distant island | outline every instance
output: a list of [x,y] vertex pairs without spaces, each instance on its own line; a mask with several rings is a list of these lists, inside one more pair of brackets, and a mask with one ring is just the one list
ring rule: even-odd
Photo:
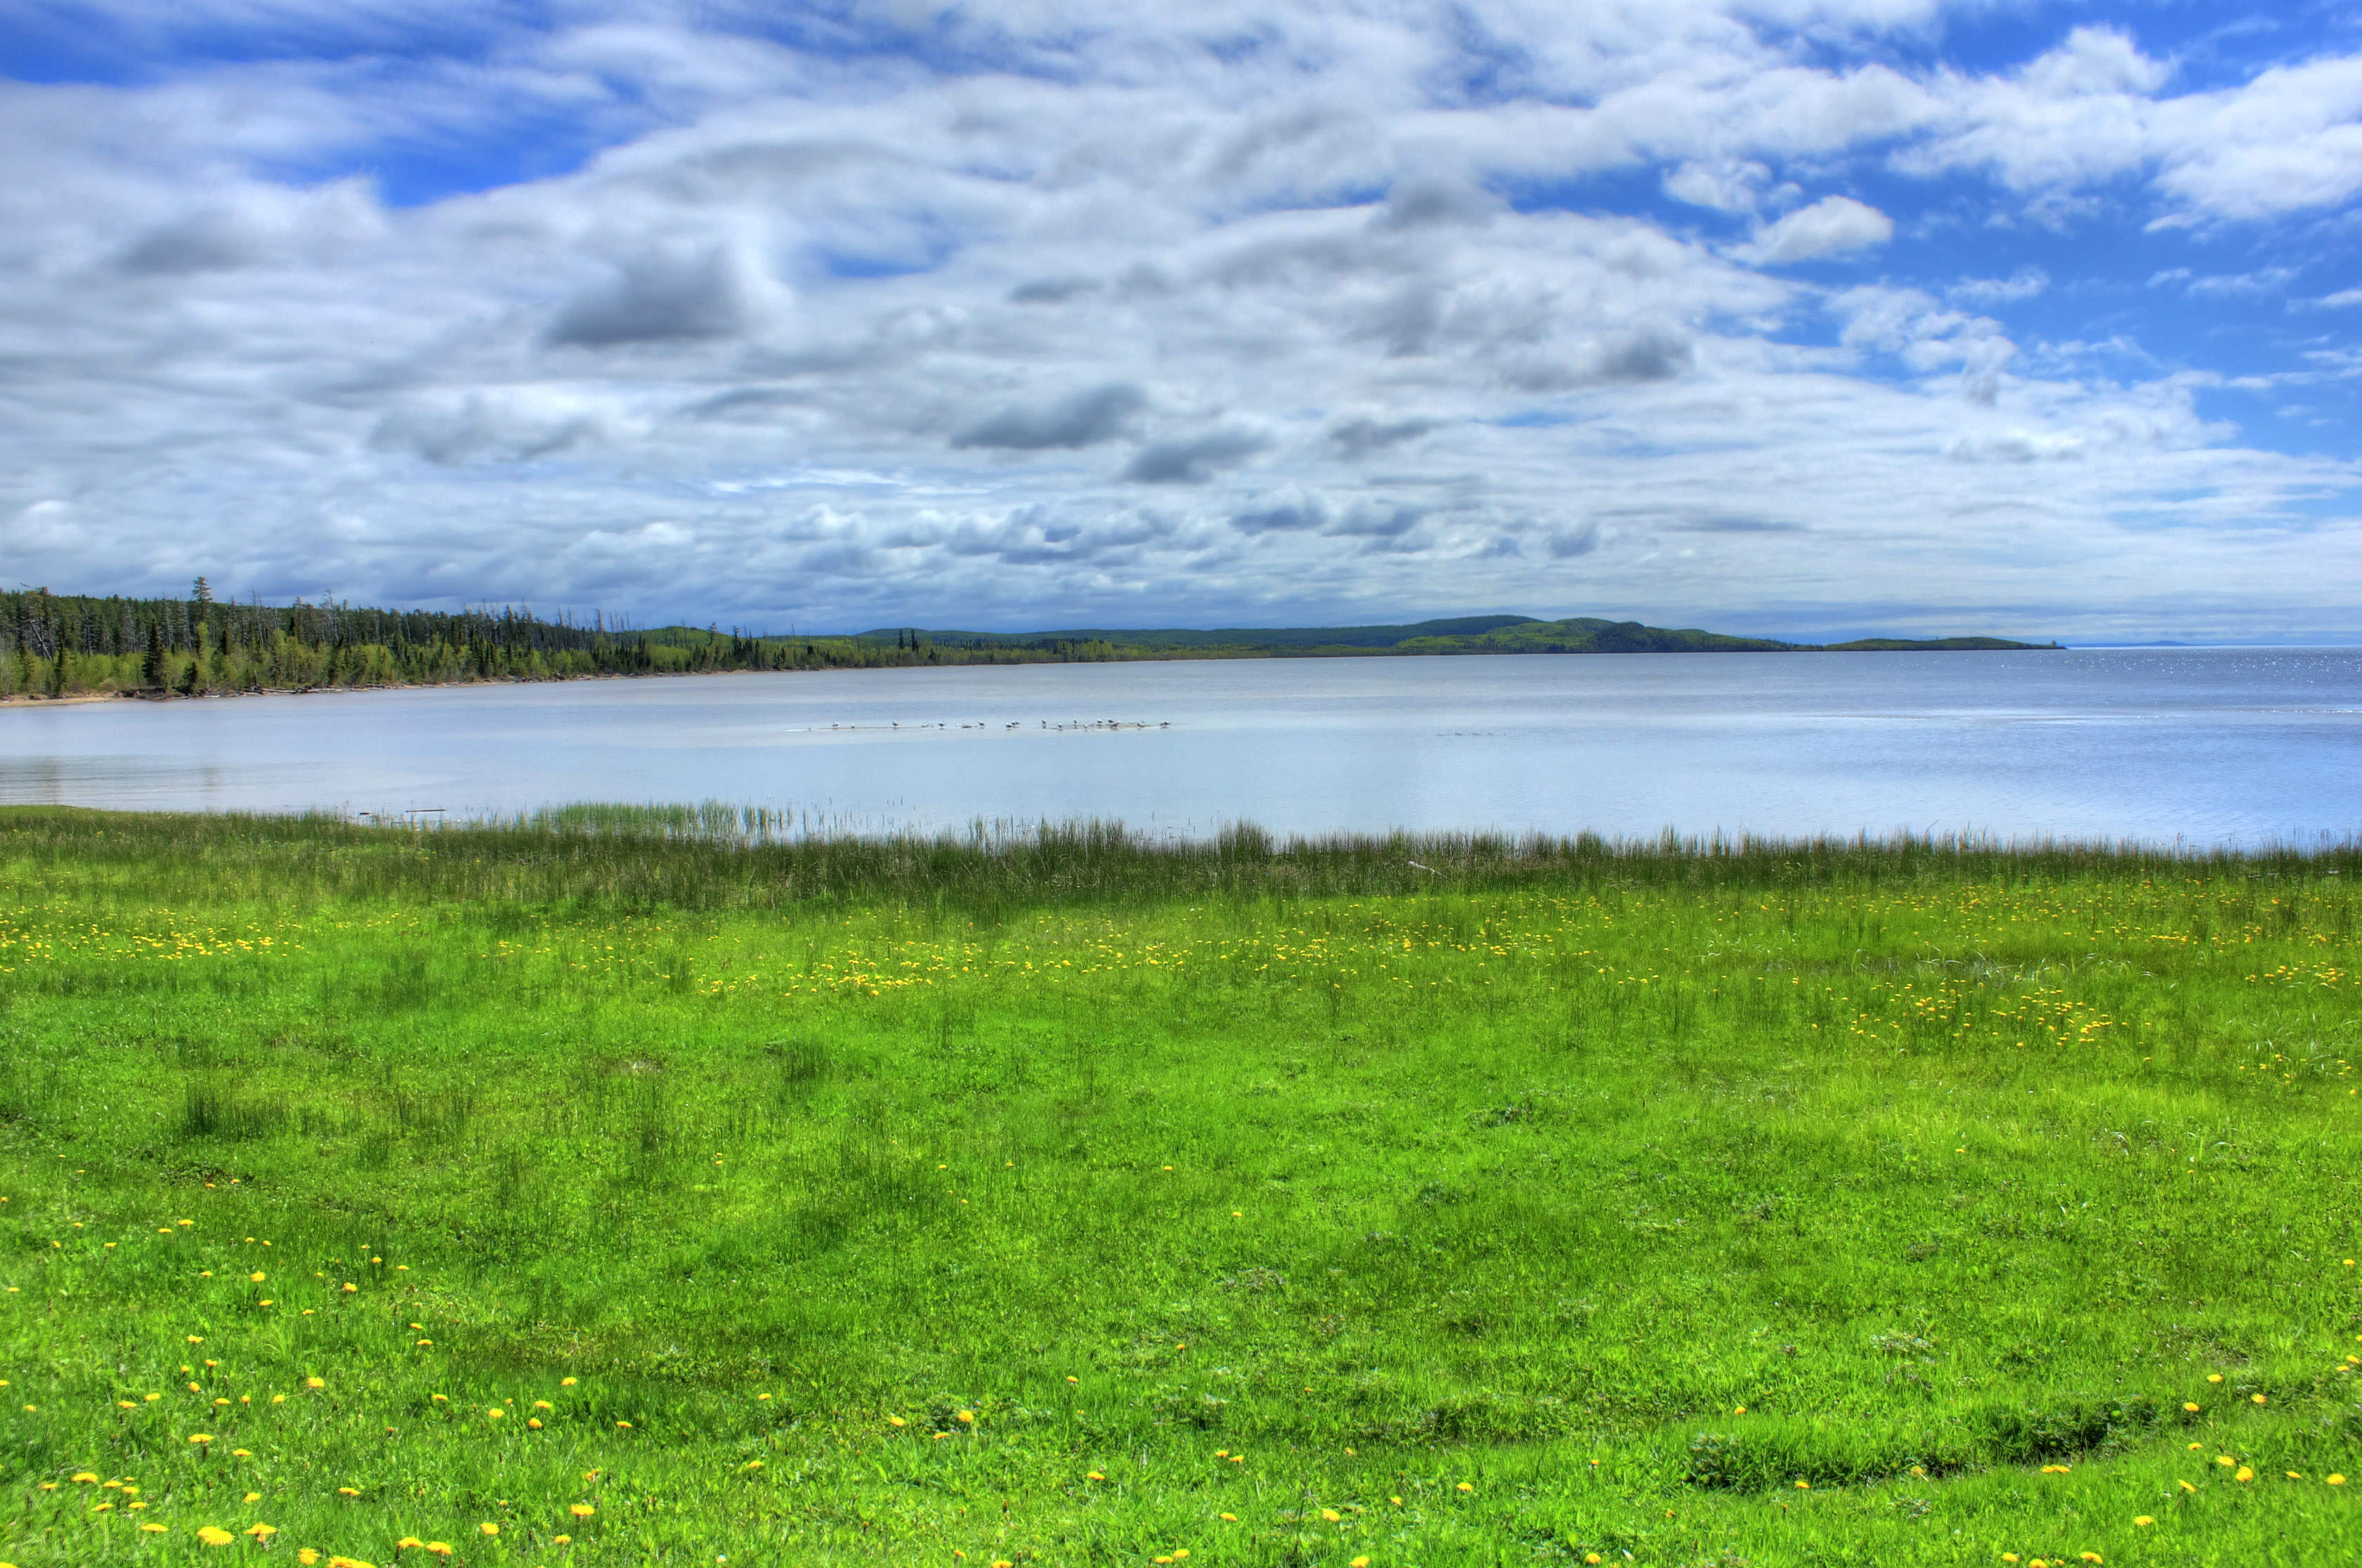
[[1013,634],[891,627],[843,635],[791,635],[680,626],[640,628],[602,618],[543,617],[519,607],[449,613],[387,610],[299,600],[284,606],[216,600],[202,578],[184,600],[56,595],[44,589],[0,593],[0,701],[69,701],[697,673],[1176,659],[1681,652],[2019,651],[2050,646],[1978,636],[1917,640],[1877,638],[1822,646],[1581,617],[1552,620],[1499,614],[1352,627],[1121,630],[1086,629]]

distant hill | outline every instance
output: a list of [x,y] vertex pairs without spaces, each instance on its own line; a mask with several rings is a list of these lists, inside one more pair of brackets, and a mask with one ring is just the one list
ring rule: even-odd
[[1727,635],[1694,628],[1674,629],[1589,617],[1546,620],[1513,614],[1430,620],[1404,624],[1319,628],[1128,629],[1089,628],[1017,634],[890,627],[856,634],[856,641],[892,643],[898,650],[923,646],[969,652],[1057,653],[1061,650],[1104,650],[1067,657],[1128,658],[1208,657],[1318,657],[1752,651],[1955,651],[2032,649],[2047,646],[1977,636],[1917,640],[1878,637],[1825,646]]

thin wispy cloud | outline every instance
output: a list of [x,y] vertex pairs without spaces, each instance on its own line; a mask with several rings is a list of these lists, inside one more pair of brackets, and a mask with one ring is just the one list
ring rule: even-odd
[[763,625],[1135,624],[1385,616],[1485,609],[1662,615],[1746,631],[1860,624],[2073,633],[2155,624],[2244,636],[2340,625],[2357,569],[2350,230],[2362,189],[2362,53],[2301,22],[2197,37],[2201,18],[2136,6],[1946,6],[1936,0],[1673,0],[1642,8],[1471,3],[470,6],[18,4],[14,80],[0,82],[0,567],[27,583],[152,592],[202,573],[236,590],[448,605],[489,598]]

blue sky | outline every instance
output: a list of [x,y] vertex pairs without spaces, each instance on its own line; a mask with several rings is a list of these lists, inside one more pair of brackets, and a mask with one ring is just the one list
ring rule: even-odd
[[2084,639],[2362,641],[2356,414],[2362,363],[2362,5],[1941,4],[1937,0],[1653,0],[1648,4],[844,4],[0,3],[0,575],[64,590],[175,591],[200,571],[229,591],[438,605],[494,600],[768,627],[1334,623],[1495,610],[1606,614],[1799,635],[1969,631]]

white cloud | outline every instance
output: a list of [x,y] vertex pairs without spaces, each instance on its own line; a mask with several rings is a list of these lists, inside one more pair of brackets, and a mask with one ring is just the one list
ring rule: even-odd
[[1791,213],[1759,230],[1750,242],[1733,250],[1738,259],[1771,265],[1782,265],[1876,248],[1892,239],[1894,226],[1892,219],[1877,209],[1849,197],[1832,195]]
[[[1033,4],[843,8],[829,54],[730,34],[730,11],[645,6],[526,33],[491,10],[436,13],[482,43],[480,70],[365,55],[409,26],[392,7],[259,7],[238,25],[346,39],[355,54],[191,68],[150,88],[0,86],[12,179],[0,186],[0,512],[14,571],[103,588],[178,585],[200,570],[228,586],[403,601],[503,598],[804,625],[941,613],[975,623],[1493,605],[1669,604],[1685,612],[1904,592],[1964,605],[2057,591],[2136,518],[2184,530],[2144,571],[2262,583],[2297,556],[2253,542],[2290,500],[2353,483],[2351,465],[2238,448],[2190,379],[2110,380],[2028,350],[1983,313],[2051,286],[2038,269],[1913,288],[1872,282],[1894,219],[1829,187],[1862,162],[1988,171],[2034,203],[2115,178],[2150,178],[2169,210],[2228,222],[2255,199],[2210,185],[2235,145],[2313,170],[2272,199],[2334,200],[2335,72],[2284,72],[2278,129],[2247,87],[2172,99],[2167,70],[2119,35],[2085,30],[2014,75],[1902,71],[1882,41],[1937,16],[1918,0],[1627,6],[1213,4],[1187,8]],[[566,171],[400,206],[388,176],[421,148],[449,160],[548,122],[603,149]],[[1685,204],[1704,237],[1598,207],[1586,179],[1623,172]],[[2342,534],[2281,585],[2311,592],[2353,548]],[[1846,282],[1825,291],[1764,271],[1812,259]],[[2221,570],[2207,529],[2249,530]],[[1840,324],[1835,347],[1797,330],[1826,310]],[[892,42],[926,28],[925,60]]]

